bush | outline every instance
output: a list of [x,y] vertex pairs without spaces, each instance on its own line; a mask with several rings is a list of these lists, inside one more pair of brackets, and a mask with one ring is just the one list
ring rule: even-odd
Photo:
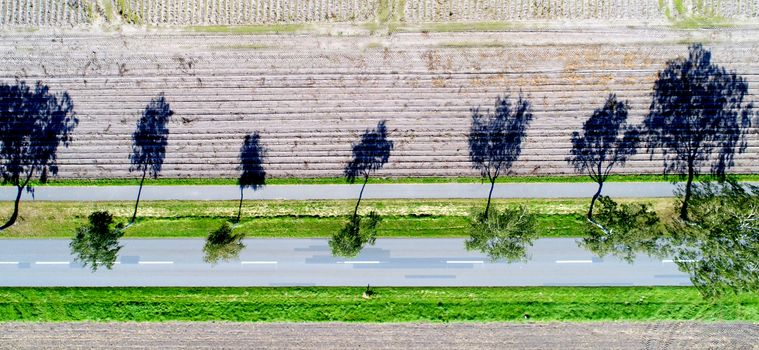
[[238,259],[240,252],[246,247],[242,242],[245,236],[244,233],[233,234],[231,225],[227,222],[224,222],[218,229],[211,232],[209,234],[203,249],[204,255],[204,261],[208,263],[215,264],[222,260],[227,261]]
[[484,211],[475,210],[470,215],[470,238],[466,240],[465,245],[467,250],[477,250],[486,254],[494,261],[503,259],[509,262],[523,261],[527,260],[526,246],[531,246],[533,240],[537,238],[538,234],[535,229],[536,225],[536,220],[533,214],[529,212],[525,206],[509,207],[499,210],[494,207],[489,210],[486,216]]
[[113,266],[120,250],[119,239],[124,235],[123,224],[119,223],[112,229],[113,217],[108,211],[95,211],[88,217],[89,224],[78,228],[75,236],[70,243],[71,254],[75,256],[75,261],[81,262],[85,267],[89,265],[94,273],[99,266],[104,266],[110,270]]
[[332,254],[335,256],[349,257],[356,257],[367,243],[372,245],[376,242],[377,226],[383,220],[375,211],[371,211],[364,219],[359,215],[352,216],[343,228],[330,239],[329,244],[332,250]]
[[667,253],[664,229],[657,214],[646,204],[639,203],[619,204],[607,196],[600,196],[592,219],[589,219],[586,228],[586,236],[580,244],[601,257],[608,255],[616,256],[631,263],[638,252],[644,253],[655,256],[662,256]]

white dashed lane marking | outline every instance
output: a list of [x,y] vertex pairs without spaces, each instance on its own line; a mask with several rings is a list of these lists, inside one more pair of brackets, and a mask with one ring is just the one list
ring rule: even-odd
[[556,263],[559,264],[591,264],[594,262],[591,260],[556,260]]
[[449,264],[482,264],[485,262],[481,260],[468,260],[470,261],[462,260],[447,260],[446,263]]

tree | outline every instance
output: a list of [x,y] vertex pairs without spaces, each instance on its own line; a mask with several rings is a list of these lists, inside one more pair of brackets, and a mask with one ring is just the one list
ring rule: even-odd
[[[715,298],[728,293],[756,292],[759,288],[759,187],[739,184],[731,179],[720,185],[707,183],[695,184],[691,192],[691,203],[688,221],[676,219],[668,227],[671,237],[670,249],[680,270],[689,274],[695,287],[707,298]],[[677,194],[678,202],[685,201],[684,189],[680,189]]]
[[358,210],[365,187],[371,174],[380,169],[386,164],[393,148],[393,142],[387,139],[387,131],[384,119],[378,123],[377,128],[373,130],[367,129],[362,136],[360,142],[352,145],[352,160],[345,166],[344,173],[347,182],[354,183],[356,179],[360,177],[364,179],[359,196],[352,215],[344,227],[331,238],[329,242],[333,255],[338,256],[352,257],[357,255],[366,243],[374,244],[376,237],[376,229],[382,218],[373,210],[364,220],[358,214]]
[[[576,131],[572,135],[572,148],[567,161],[572,164],[577,172],[586,173],[592,180],[598,184],[598,188],[592,198],[586,218],[592,222],[594,204],[600,195],[605,181],[615,165],[623,165],[630,157],[636,153],[639,138],[636,128],[626,127],[628,110],[625,102],[617,101],[616,95],[610,94],[602,108],[595,110],[591,116],[583,125],[582,134]],[[624,135],[620,137],[620,131],[624,131]]]
[[[727,182],[717,185],[707,182],[693,184],[690,196],[689,216],[687,220],[677,217],[661,224],[659,218],[644,205],[636,204],[623,204],[618,207],[605,196],[599,200],[601,210],[595,215],[609,230],[600,232],[593,228],[581,244],[602,256],[608,254],[618,256],[632,263],[638,252],[658,257],[671,256],[681,271],[688,273],[693,284],[705,298],[713,299],[729,293],[755,292],[759,287],[759,271],[757,264],[759,257],[759,187],[739,184],[730,178]],[[680,207],[685,199],[685,185],[676,190],[676,206]]]
[[56,175],[58,171],[57,160],[57,150],[60,143],[66,147],[70,144],[72,132],[78,124],[73,103],[67,93],[57,95],[49,93],[49,88],[39,82],[32,88],[22,81],[14,85],[0,84],[0,171],[5,185],[9,183],[17,187],[13,212],[5,224],[0,227],[1,231],[14,224],[18,216],[19,204],[24,189],[33,194],[33,188],[29,183],[35,176],[39,176],[40,182],[45,183],[49,175]]
[[748,92],[748,82],[734,72],[729,72],[717,65],[711,63],[711,53],[699,44],[690,45],[688,58],[681,58],[669,61],[665,69],[659,72],[655,82],[652,102],[644,122],[644,127],[647,138],[647,150],[652,159],[659,150],[663,151],[664,174],[674,173],[681,179],[686,179],[684,199],[680,211],[680,217],[685,220],[688,214],[688,205],[694,178],[700,175],[700,168],[709,165],[711,173],[719,178],[724,179],[726,169],[733,165],[734,152],[744,152],[746,145],[745,135],[752,112],[752,105],[743,101]]
[[209,233],[203,249],[204,255],[204,261],[208,263],[215,264],[221,260],[228,261],[238,258],[240,251],[246,247],[242,241],[245,237],[244,233],[233,234],[231,227],[228,222],[224,222],[220,228]]
[[482,177],[488,179],[491,185],[484,215],[487,219],[495,182],[502,171],[510,169],[521,153],[521,142],[525,138],[526,130],[533,117],[530,104],[520,96],[517,101],[514,109],[506,96],[503,99],[497,96],[494,114],[480,112],[478,107],[471,110],[472,118],[470,132],[468,136],[469,146],[469,156],[474,168],[480,171]]
[[128,171],[142,171],[142,177],[140,183],[136,202],[133,215],[130,221],[130,225],[135,221],[143,184],[147,174],[150,174],[152,178],[157,178],[162,168],[169,131],[167,125],[170,118],[174,113],[167,102],[162,92],[146,106],[132,136],[133,143],[130,157],[131,165]]
[[470,225],[470,238],[465,241],[465,247],[469,250],[478,250],[486,254],[494,261],[503,259],[509,262],[525,261],[528,257],[526,250],[527,245],[531,246],[533,240],[537,238],[536,221],[534,215],[529,212],[525,206],[507,208],[502,211],[495,208],[487,212],[476,211],[472,215],[472,221]]
[[586,228],[586,235],[579,244],[590,250],[595,254],[601,257],[612,255],[632,263],[638,253],[644,253],[653,256],[662,257],[669,253],[668,246],[663,225],[660,219],[648,204],[634,203],[627,203],[619,204],[606,196],[600,196],[598,212],[595,217]]
[[70,243],[71,254],[75,256],[75,261],[81,261],[85,267],[89,265],[94,273],[99,266],[104,266],[108,269],[112,269],[119,251],[123,247],[119,245],[119,240],[124,234],[123,225],[119,224],[112,228],[113,216],[106,211],[95,211],[89,217],[89,225],[82,226],[78,228],[75,236]]
[[375,211],[371,211],[365,218],[359,215],[355,215],[351,216],[348,223],[336,234],[332,238],[328,243],[332,251],[333,255],[345,257],[354,257],[358,255],[363,247],[367,244],[373,245],[376,240],[376,230],[378,225],[382,219]]
[[239,169],[241,172],[238,182],[240,189],[240,200],[236,222],[239,222],[241,215],[241,209],[243,200],[244,190],[247,187],[252,188],[254,191],[265,185],[265,181],[266,173],[263,167],[263,163],[266,151],[264,147],[260,145],[260,135],[256,132],[245,136],[243,143],[240,150],[240,164]]

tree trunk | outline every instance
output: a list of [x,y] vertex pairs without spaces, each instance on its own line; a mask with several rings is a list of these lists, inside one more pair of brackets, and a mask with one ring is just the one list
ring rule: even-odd
[[241,209],[243,201],[244,191],[243,193],[244,189],[242,186],[240,189],[240,200],[238,209],[238,213],[237,218],[235,223],[239,223],[241,216]]
[[26,186],[26,184],[18,188],[17,195],[15,199],[13,212],[11,216],[5,224],[0,227],[0,231],[1,231],[13,225],[15,222],[17,218],[18,214],[19,204],[22,194],[23,190]]
[[493,178],[491,181],[491,185],[485,210],[484,215],[486,219],[488,216],[489,209],[491,202],[492,194],[494,189],[494,185],[496,180],[496,178]]
[[133,215],[130,221],[130,225],[134,223],[136,219],[136,216],[139,202],[144,181],[146,176],[147,170],[147,168],[144,168],[142,178],[139,187],[138,194],[135,206]]
[[692,184],[694,177],[694,171],[692,166],[689,166],[688,171],[688,176],[685,189],[685,194],[682,205],[680,209],[680,218],[685,221],[689,220],[688,219],[688,212],[687,214],[688,207],[688,203],[690,199],[691,195],[691,190]]
[[596,199],[597,200],[601,193],[603,185],[603,182],[598,182],[598,189],[592,198],[589,210],[587,214],[587,218],[592,221],[593,210]]
[[353,216],[356,217],[358,208],[361,201],[364,189],[368,181],[368,176],[365,176],[365,180],[362,186],[359,197],[354,210]]

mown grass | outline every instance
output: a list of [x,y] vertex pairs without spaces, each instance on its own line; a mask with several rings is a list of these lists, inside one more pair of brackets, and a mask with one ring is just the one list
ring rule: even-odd
[[[235,230],[245,232],[248,237],[313,238],[330,236],[344,225],[355,204],[355,200],[320,200],[316,201],[246,201],[243,206],[243,218]],[[384,217],[377,234],[382,237],[464,237],[468,235],[468,214],[474,209],[484,207],[484,200],[460,199],[444,200],[363,200],[360,212],[376,211]],[[126,231],[125,238],[170,237],[180,238],[203,237],[222,223],[236,217],[238,201],[141,201],[138,215],[138,221]],[[68,202],[24,201],[21,206],[19,218],[15,226],[0,232],[0,238],[67,238],[73,235],[77,227],[86,223],[88,215],[96,210],[107,210],[113,214],[117,222],[126,222],[131,216],[134,202]],[[582,216],[588,205],[587,199],[497,199],[492,202],[494,206],[525,204],[538,216],[538,227],[543,237],[577,237],[583,235],[584,223]],[[653,199],[649,201],[659,210],[667,210],[671,205],[671,199]],[[12,209],[12,202],[0,202],[0,218],[8,218]]]
[[[370,184],[424,184],[447,183],[483,183],[482,179],[478,177],[374,177],[370,179]],[[36,181],[30,182],[34,186],[135,186],[139,184],[139,179],[122,178],[106,179],[58,179],[54,178],[43,184]],[[503,176],[498,178],[497,183],[583,183],[592,182],[588,176],[573,175],[569,176]],[[237,179],[231,178],[158,178],[158,179],[145,179],[145,185],[237,185]],[[345,178],[336,177],[325,177],[323,178],[273,178],[267,179],[267,185],[307,185],[330,184],[346,184]],[[644,175],[611,175],[606,182],[666,182],[677,181],[678,177],[649,174]],[[741,174],[733,176],[740,181],[759,181],[759,174]],[[715,180],[709,176],[703,176],[699,179],[708,180]]]
[[374,287],[375,295],[370,299],[362,299],[363,288],[343,287],[284,287],[280,288],[0,288],[0,321],[171,321],[323,322],[328,321],[361,322],[402,322],[501,321],[524,322],[524,314],[529,314],[531,321],[622,321],[684,320],[724,321],[728,320],[759,321],[759,295],[753,294],[726,297],[717,301],[705,301],[693,287],[519,287],[457,288],[435,287],[392,288]]

